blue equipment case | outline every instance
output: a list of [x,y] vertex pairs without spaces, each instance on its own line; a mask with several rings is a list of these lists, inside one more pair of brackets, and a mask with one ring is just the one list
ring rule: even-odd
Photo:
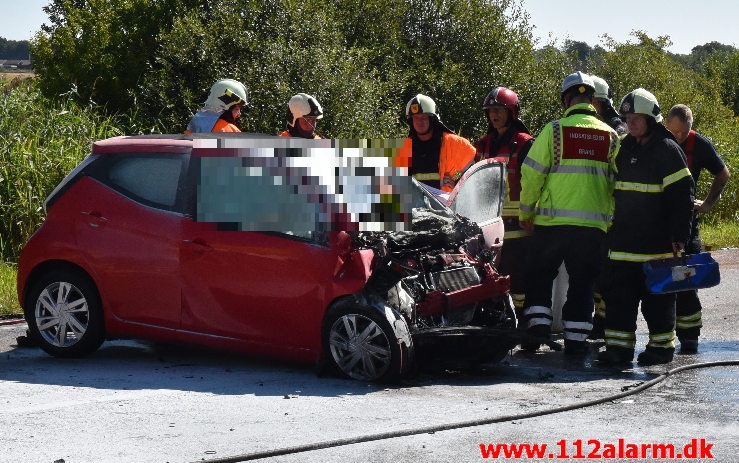
[[698,254],[648,261],[643,264],[647,288],[652,293],[669,293],[713,287],[720,283],[719,265],[707,251]]

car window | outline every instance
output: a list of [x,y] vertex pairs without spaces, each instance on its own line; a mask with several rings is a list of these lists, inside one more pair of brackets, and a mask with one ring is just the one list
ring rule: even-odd
[[94,176],[118,191],[141,203],[154,207],[173,211],[177,210],[178,194],[183,167],[183,156],[161,155],[148,155],[124,155],[107,158],[104,169],[98,170],[98,174]]

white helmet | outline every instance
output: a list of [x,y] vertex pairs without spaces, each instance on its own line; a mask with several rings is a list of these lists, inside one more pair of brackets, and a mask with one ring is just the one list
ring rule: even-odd
[[562,95],[570,89],[579,85],[582,86],[578,89],[578,93],[582,94],[586,92],[586,88],[595,91],[595,85],[592,78],[588,75],[582,72],[578,71],[567,76],[563,81],[561,87],[560,94]]
[[430,116],[434,116],[440,120],[435,101],[430,97],[422,94],[418,94],[408,102],[406,106],[406,117],[409,122],[414,114],[426,114]]
[[317,119],[321,119],[323,115],[322,107],[313,96],[304,93],[300,93],[291,97],[288,103],[287,123],[290,127],[294,127],[297,120],[302,117],[314,117]]
[[662,121],[663,117],[656,98],[652,93],[642,88],[637,88],[625,96],[621,101],[619,111],[622,117],[630,113],[643,114],[652,118],[658,123]]
[[612,94],[608,85],[605,80],[595,75],[590,75],[591,78],[594,84],[595,91],[594,98],[605,99],[612,103]]
[[209,96],[205,103],[205,107],[209,109],[220,110],[226,110],[235,105],[246,105],[248,102],[247,91],[245,87],[241,82],[231,79],[223,79],[216,82],[211,88]]

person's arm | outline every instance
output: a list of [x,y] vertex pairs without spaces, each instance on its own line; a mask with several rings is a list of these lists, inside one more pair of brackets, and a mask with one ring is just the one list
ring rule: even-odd
[[729,179],[730,175],[728,167],[724,166],[723,170],[716,175],[715,175],[708,193],[704,200],[695,199],[694,204],[694,211],[699,214],[707,213],[718,200]]

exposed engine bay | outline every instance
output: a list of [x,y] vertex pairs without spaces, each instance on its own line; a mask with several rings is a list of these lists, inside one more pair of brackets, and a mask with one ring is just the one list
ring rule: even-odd
[[515,327],[515,317],[509,303],[509,277],[498,274],[494,267],[496,252],[486,248],[478,225],[463,217],[427,208],[413,209],[412,232],[361,232],[353,235],[355,247],[373,249],[376,257],[372,274],[364,290],[383,297],[388,304],[406,317],[413,331],[444,327],[479,326],[509,328]]

